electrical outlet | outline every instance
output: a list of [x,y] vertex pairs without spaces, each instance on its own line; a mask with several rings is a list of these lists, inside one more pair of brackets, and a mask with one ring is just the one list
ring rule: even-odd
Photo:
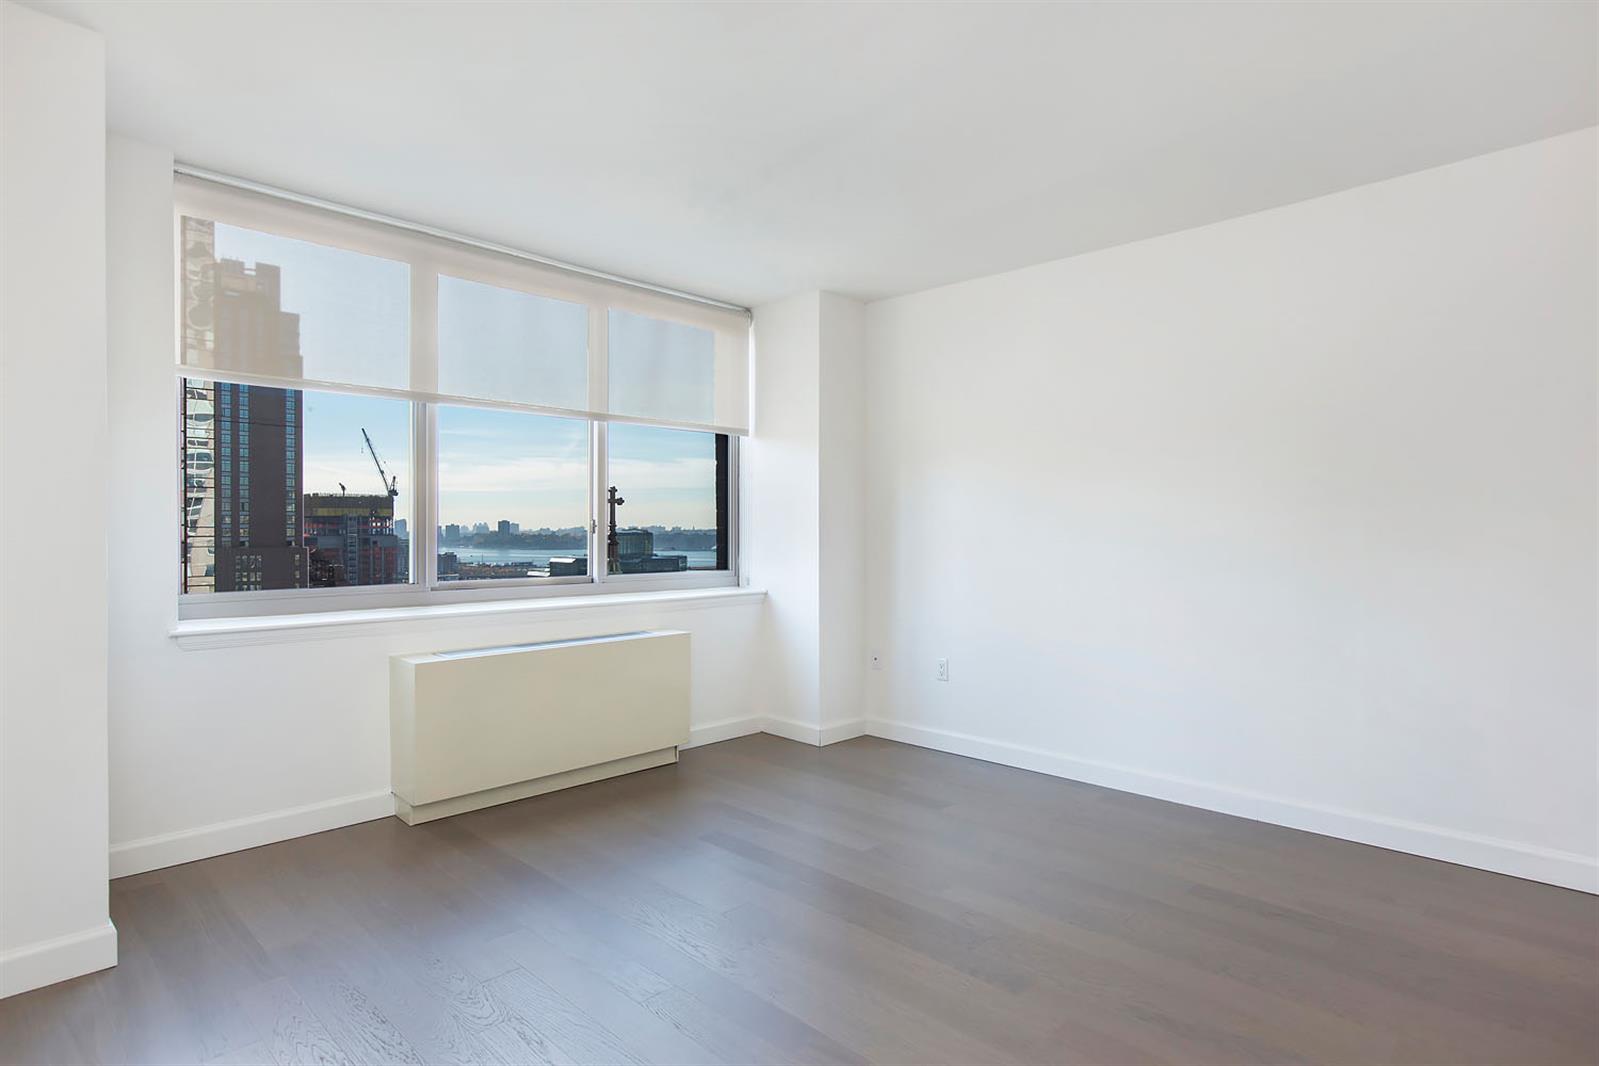
[[937,671],[936,676],[938,681],[945,682],[949,681],[949,662],[947,658],[939,658],[937,661]]
[[869,654],[869,665],[871,670],[882,670],[882,653],[874,651]]

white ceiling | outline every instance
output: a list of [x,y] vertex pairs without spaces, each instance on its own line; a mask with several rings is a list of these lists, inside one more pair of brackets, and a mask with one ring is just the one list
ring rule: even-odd
[[818,287],[869,298],[906,292],[1195,226],[1573,130],[1599,121],[1595,3],[1493,3],[733,4],[291,3],[62,0],[34,5],[105,33],[112,128],[173,147],[182,161],[466,233],[618,273],[748,304]]

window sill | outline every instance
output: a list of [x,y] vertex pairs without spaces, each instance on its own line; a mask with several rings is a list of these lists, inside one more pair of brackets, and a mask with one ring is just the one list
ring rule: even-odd
[[467,603],[217,619],[179,620],[168,633],[180,648],[195,649],[292,642],[370,635],[375,631],[435,628],[442,623],[493,624],[559,616],[568,617],[588,614],[603,617],[619,609],[676,610],[759,602],[767,595],[763,589],[740,587],[710,588]]

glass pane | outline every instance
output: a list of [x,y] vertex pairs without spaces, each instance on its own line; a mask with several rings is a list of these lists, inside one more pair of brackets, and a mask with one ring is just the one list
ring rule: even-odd
[[503,400],[580,410],[588,409],[587,388],[588,313],[587,306],[440,275],[438,295],[439,391],[456,396]]
[[615,551],[607,540],[608,573],[650,573],[689,570],[724,570],[729,568],[727,480],[729,437],[712,433],[615,423],[608,427],[609,484],[616,487],[621,500],[616,512]]
[[608,311],[608,380],[610,413],[665,421],[715,423],[715,396],[716,334],[710,330],[616,310]]
[[360,385],[401,388],[409,385],[409,266],[405,263],[187,216],[183,220],[184,363],[205,368]]
[[585,576],[587,572],[589,507],[589,434],[587,421],[508,411],[442,406],[438,410],[439,580],[447,581]]
[[407,583],[410,579],[409,514],[410,404],[399,400],[186,379],[184,383],[185,481],[182,588],[188,594]]

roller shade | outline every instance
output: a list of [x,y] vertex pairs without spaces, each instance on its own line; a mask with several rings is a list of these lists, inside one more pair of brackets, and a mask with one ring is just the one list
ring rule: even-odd
[[438,391],[443,395],[524,403],[577,410],[588,408],[589,310],[584,304],[439,274],[438,279]]
[[382,221],[180,175],[176,180],[180,289],[180,366],[185,374],[288,387],[330,388],[444,402],[740,434],[748,433],[749,313],[471,244],[388,220]]

